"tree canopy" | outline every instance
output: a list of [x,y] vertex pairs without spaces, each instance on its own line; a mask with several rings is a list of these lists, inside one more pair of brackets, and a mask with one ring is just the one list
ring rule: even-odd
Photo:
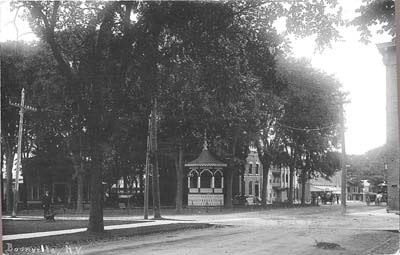
[[376,29],[379,34],[386,33],[390,35],[394,38],[396,33],[395,32],[395,0],[366,0],[363,4],[357,11],[360,14],[350,22],[350,24],[358,27],[358,29],[361,33],[361,39],[368,43],[372,35],[372,29]]
[[[281,127],[278,123],[306,128],[320,128],[337,122],[333,106],[308,113],[315,104],[320,105],[325,101],[330,102],[330,95],[301,88],[308,85],[331,84],[331,78],[314,72],[311,68],[301,69],[295,73],[278,71],[277,56],[282,55],[288,47],[287,34],[306,36],[314,34],[319,47],[328,46],[331,41],[339,38],[337,27],[342,22],[340,17],[341,11],[335,0],[323,1],[285,2],[259,1],[198,2],[152,2],[15,2],[25,8],[25,16],[34,31],[52,54],[52,60],[41,64],[52,65],[49,81],[38,83],[32,93],[49,90],[50,86],[55,93],[38,99],[38,106],[54,110],[53,121],[45,128],[37,128],[38,132],[54,132],[64,137],[66,151],[78,164],[82,159],[82,152],[90,163],[85,168],[91,178],[91,207],[89,225],[89,231],[103,231],[102,208],[102,182],[104,178],[116,179],[133,171],[144,162],[148,121],[154,97],[159,101],[159,134],[168,151],[176,151],[178,147],[192,152],[199,148],[206,128],[212,150],[229,163],[231,168],[238,168],[245,157],[248,144],[262,133],[265,146],[272,136],[279,138],[279,144],[284,145],[283,134],[305,147],[311,141],[315,141],[313,151],[324,153],[326,147],[334,146],[333,137],[335,132],[329,129],[311,136],[296,139],[294,134],[280,133]],[[286,24],[286,34],[278,34],[274,24],[283,19]],[[304,76],[293,88],[292,83]]]

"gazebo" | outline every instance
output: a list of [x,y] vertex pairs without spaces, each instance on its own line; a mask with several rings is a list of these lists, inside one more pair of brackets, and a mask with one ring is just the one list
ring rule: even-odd
[[194,160],[186,164],[185,167],[189,167],[189,171],[187,176],[188,180],[188,206],[224,206],[224,185],[223,168],[228,165],[214,158],[208,150],[206,141],[205,140],[201,154]]

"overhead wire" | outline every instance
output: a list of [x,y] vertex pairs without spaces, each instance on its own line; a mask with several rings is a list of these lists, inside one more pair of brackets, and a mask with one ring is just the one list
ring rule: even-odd
[[334,127],[338,126],[340,124],[334,124],[322,127],[316,128],[300,128],[287,125],[276,122],[276,124],[282,127],[289,129],[300,131],[307,131],[305,132],[312,131],[320,131]]

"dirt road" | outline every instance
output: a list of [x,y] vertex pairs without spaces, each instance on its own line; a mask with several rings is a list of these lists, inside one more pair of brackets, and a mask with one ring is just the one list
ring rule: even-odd
[[228,214],[204,215],[165,216],[170,218],[215,223],[213,228],[198,230],[188,230],[179,232],[156,234],[134,237],[128,239],[103,243],[96,243],[82,247],[81,254],[163,254],[167,255],[188,254],[300,254],[330,254],[393,254],[399,248],[399,216],[394,214],[388,214],[384,212],[384,207],[365,206],[364,204],[349,204],[347,216],[340,216],[340,205],[305,208],[245,212]]

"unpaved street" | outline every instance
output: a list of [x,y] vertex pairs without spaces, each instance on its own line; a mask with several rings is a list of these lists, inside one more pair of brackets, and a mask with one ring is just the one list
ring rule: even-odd
[[156,234],[103,243],[97,243],[82,247],[83,254],[169,254],[173,255],[180,254],[315,254],[386,254],[393,253],[399,242],[399,216],[394,214],[388,214],[384,212],[384,207],[369,206],[360,203],[349,205],[347,215],[343,217],[340,213],[340,205],[329,205],[310,208],[282,209],[262,211],[258,210],[229,214],[168,216],[164,217],[214,223],[215,227],[199,230],[190,230],[179,232]]

